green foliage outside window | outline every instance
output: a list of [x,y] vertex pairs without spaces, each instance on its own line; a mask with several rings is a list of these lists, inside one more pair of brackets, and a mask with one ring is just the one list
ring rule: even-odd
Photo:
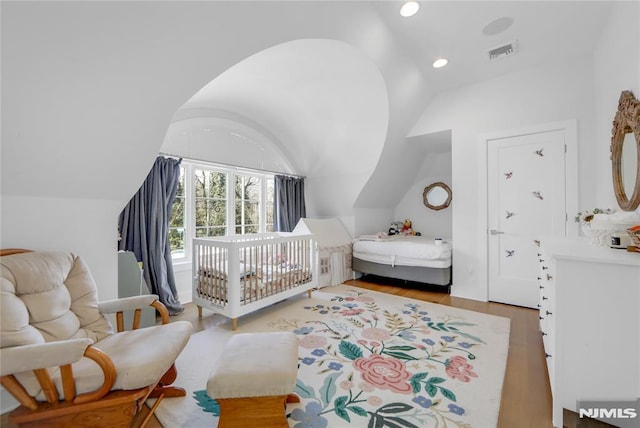
[[[274,230],[273,209],[273,178],[249,175],[235,175],[230,173],[197,168],[187,169],[181,165],[181,173],[169,227],[169,240],[173,258],[180,258],[185,256],[185,247],[190,241],[191,237],[187,236],[187,212],[191,211],[193,216],[193,238],[224,236],[233,233],[238,234],[259,233],[261,229],[262,180],[265,179],[266,193],[266,218],[262,220],[266,231],[270,232]],[[227,199],[227,183],[229,179],[233,179],[235,202],[230,208]],[[194,200],[186,194],[186,179],[192,180]],[[230,229],[227,224],[228,209],[233,209],[232,216],[234,223]],[[186,209],[189,203],[191,210]]]

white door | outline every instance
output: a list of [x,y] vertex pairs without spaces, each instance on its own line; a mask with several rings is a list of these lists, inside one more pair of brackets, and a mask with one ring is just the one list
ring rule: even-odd
[[552,131],[492,140],[488,141],[488,201],[489,241],[489,300],[533,308],[537,307],[539,296],[538,281],[539,236],[565,236],[566,230],[565,139],[564,130]]

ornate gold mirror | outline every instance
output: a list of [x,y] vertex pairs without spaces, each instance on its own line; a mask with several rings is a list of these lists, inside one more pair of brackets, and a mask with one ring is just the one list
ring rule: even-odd
[[435,210],[441,210],[448,207],[452,199],[452,193],[450,188],[444,182],[437,182],[425,187],[423,194],[423,202],[426,207]]
[[634,96],[631,91],[623,91],[620,96],[618,108],[613,123],[611,146],[611,156],[614,191],[620,208],[626,211],[634,211],[640,204],[640,103]]

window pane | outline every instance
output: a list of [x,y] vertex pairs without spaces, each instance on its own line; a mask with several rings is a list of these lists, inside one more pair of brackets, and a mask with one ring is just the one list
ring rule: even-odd
[[213,171],[209,171],[209,197],[213,198],[217,198],[226,199],[226,175],[227,174]]
[[207,207],[208,214],[207,225],[212,226],[226,226],[226,200],[208,200],[207,203]]
[[168,238],[170,243],[171,251],[172,258],[181,258],[185,257],[185,247],[184,232],[184,228],[170,228],[168,231]]
[[247,175],[241,176],[237,175],[235,182],[235,188],[236,200],[234,217],[236,228],[236,234],[253,233],[260,231],[260,203],[262,188],[262,182],[260,177]]
[[258,202],[245,202],[244,205],[245,212],[244,215],[244,224],[259,224],[259,219]]
[[266,219],[265,219],[267,232],[273,232],[275,220],[274,219],[274,181],[273,177],[266,178]]
[[177,188],[176,197],[184,197],[185,193],[185,170],[183,166],[180,166],[180,175]]
[[207,223],[207,215],[206,200],[202,199],[196,199],[195,204],[195,223],[196,227],[205,226]]
[[176,197],[173,204],[169,224],[168,238],[170,243],[171,253],[173,258],[181,258],[186,256],[184,251],[185,245],[184,227],[185,229],[185,170],[183,166],[180,166],[180,175],[177,186]]
[[204,171],[200,170],[195,170],[194,173],[194,183],[195,195],[197,198],[200,197],[204,197],[205,195],[205,175]]

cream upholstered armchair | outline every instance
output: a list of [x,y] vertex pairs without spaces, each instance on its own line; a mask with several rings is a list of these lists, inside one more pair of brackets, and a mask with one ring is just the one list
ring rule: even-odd
[[[1,277],[0,324],[0,372],[2,385],[22,404],[9,415],[9,421],[20,426],[116,426],[145,425],[162,398],[186,395],[183,389],[169,386],[176,378],[175,361],[189,339],[193,326],[187,321],[169,322],[168,312],[155,296],[139,296],[98,303],[96,285],[85,263],[80,258],[69,252],[21,252],[0,256]],[[140,308],[147,305],[155,307],[161,315],[163,324],[139,329]],[[122,310],[135,310],[132,330],[124,331]],[[140,412],[147,398],[158,398],[150,412]],[[116,313],[117,333],[105,317],[104,313]]]

